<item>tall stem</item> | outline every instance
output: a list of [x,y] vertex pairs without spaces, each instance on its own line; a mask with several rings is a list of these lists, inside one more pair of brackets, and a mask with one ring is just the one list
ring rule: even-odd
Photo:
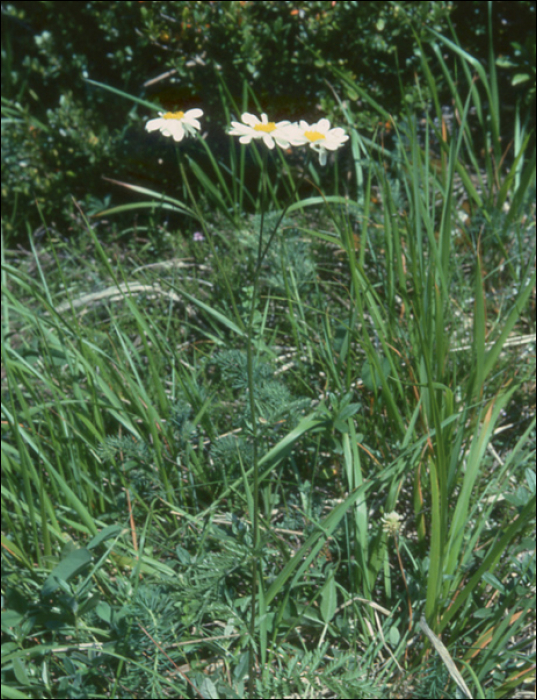
[[190,188],[182,160],[179,157],[179,165],[183,180],[189,195],[190,200],[196,212],[197,217],[206,239],[209,243],[212,256],[223,278],[225,287],[230,299],[234,314],[238,324],[241,330],[245,330],[244,323],[236,304],[235,297],[224,268],[220,263],[219,257],[215,248],[213,239],[211,234],[207,228],[203,216],[200,211],[196,201]]
[[[248,694],[250,698],[255,698],[256,604],[258,582],[262,587],[263,581],[259,574],[260,546],[259,521],[259,477],[257,423],[254,378],[254,349],[253,344],[254,322],[261,267],[282,220],[291,202],[284,207],[274,227],[270,233],[267,243],[263,247],[263,232],[264,218],[267,201],[267,161],[268,151],[264,149],[260,186],[260,199],[261,217],[257,255],[254,273],[250,308],[246,327],[237,307],[234,294],[224,269],[220,264],[219,258],[211,235],[207,229],[205,222],[190,188],[180,152],[176,148],[176,153],[183,182],[210,247],[212,255],[222,275],[239,327],[247,334],[247,375],[253,447],[253,480],[252,587],[250,627],[249,669]],[[293,196],[297,194],[297,187],[291,178]]]
[[[252,538],[253,542],[252,565],[252,571],[250,633],[249,668],[249,697],[253,699],[255,690],[255,651],[256,595],[258,584],[258,575],[260,546],[259,533],[259,473],[257,443],[257,423],[254,388],[254,363],[253,338],[253,327],[256,305],[257,294],[262,261],[267,249],[263,252],[263,228],[266,197],[267,151],[265,150],[263,156],[263,167],[261,175],[261,216],[257,256],[253,280],[253,287],[247,327],[247,364],[248,388],[252,429],[253,451],[253,529]],[[262,576],[259,580],[262,586]]]

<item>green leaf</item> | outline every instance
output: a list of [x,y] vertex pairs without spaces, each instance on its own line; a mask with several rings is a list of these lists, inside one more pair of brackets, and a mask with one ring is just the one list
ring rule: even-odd
[[100,533],[93,537],[87,545],[87,549],[92,549],[96,547],[107,540],[115,537],[119,535],[123,530],[122,526],[116,525],[112,525],[104,528]]
[[2,699],[6,698],[6,700],[30,700],[30,697],[26,695],[20,691],[12,688],[6,685],[2,684],[1,687],[1,695]]
[[335,613],[337,605],[337,595],[335,579],[333,573],[323,587],[321,594],[321,600],[320,607],[321,615],[325,623],[329,623],[332,619]]
[[[383,385],[381,374],[375,365],[366,360],[363,364],[362,367],[361,377],[363,382],[367,389],[375,392],[382,388],[382,383]],[[388,377],[390,372],[390,364],[388,358],[382,358],[379,363],[381,371],[384,377]]]
[[47,597],[53,593],[59,586],[59,581],[67,582],[72,577],[79,573],[92,562],[92,556],[88,549],[82,548],[73,551],[55,567],[46,580],[41,590],[41,597]]
[[163,109],[156,104],[131,95],[121,90],[112,87],[106,84],[101,83],[87,78],[84,78],[85,82],[110,92],[118,95],[128,100],[141,105],[150,109],[156,111],[162,110]]

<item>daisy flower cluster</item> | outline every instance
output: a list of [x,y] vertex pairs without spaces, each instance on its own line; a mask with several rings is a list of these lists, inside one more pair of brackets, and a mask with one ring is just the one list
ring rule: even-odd
[[290,145],[295,146],[309,145],[312,149],[318,152],[321,165],[326,165],[327,151],[335,151],[349,139],[342,128],[330,128],[330,120],[322,119],[316,123],[311,125],[302,120],[298,123],[292,123],[288,121],[282,121],[277,123],[268,121],[268,117],[264,112],[261,116],[261,121],[254,115],[245,112],[241,117],[243,123],[231,122],[232,129],[227,133],[240,136],[239,142],[247,144],[253,139],[262,139],[269,149],[273,149],[275,143],[282,148],[286,148]]
[[[349,139],[342,128],[330,128],[330,120],[322,119],[311,125],[303,120],[297,123],[286,121],[275,122],[269,121],[265,113],[261,113],[261,120],[253,114],[245,113],[241,116],[242,122],[231,121],[231,128],[228,133],[234,136],[239,136],[240,143],[248,144],[253,140],[262,140],[269,149],[273,149],[276,144],[283,149],[293,146],[301,146],[308,145],[318,153],[320,164],[324,166],[327,160],[327,151],[335,151]],[[192,109],[185,112],[180,111],[176,112],[159,113],[159,118],[150,120],[146,125],[146,130],[150,131],[159,130],[165,136],[172,136],[176,142],[181,141],[185,135],[193,135],[200,130],[200,123],[198,119],[204,112],[200,109]]]

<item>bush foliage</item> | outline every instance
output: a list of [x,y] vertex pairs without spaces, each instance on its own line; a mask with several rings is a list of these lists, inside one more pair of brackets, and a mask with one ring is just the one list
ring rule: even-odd
[[[72,197],[84,202],[89,213],[103,209],[110,189],[101,176],[133,180],[146,185],[162,180],[162,172],[155,169],[151,142],[141,137],[141,120],[148,115],[137,105],[130,108],[122,100],[87,83],[88,78],[144,98],[169,109],[203,106],[207,117],[206,127],[213,148],[223,140],[222,79],[237,104],[241,104],[243,79],[247,80],[260,102],[275,118],[310,119],[321,113],[331,118],[342,115],[331,87],[333,67],[360,85],[367,85],[368,93],[390,113],[400,114],[404,97],[407,104],[425,103],[429,97],[417,88],[415,77],[421,61],[415,38],[426,41],[430,29],[449,34],[449,18],[453,15],[463,45],[479,58],[486,58],[486,2],[463,3],[437,2],[182,2],[128,2],[46,2],[12,2],[2,5],[2,208],[5,234],[26,235],[23,221],[34,229],[42,223],[36,203],[49,224],[72,222],[73,212]],[[534,81],[535,36],[526,34],[535,21],[534,2],[494,3],[495,44],[502,57],[503,75],[518,85],[518,97],[528,96],[528,84],[521,76]],[[370,134],[377,128],[378,117],[366,102],[360,104],[359,127]],[[440,80],[439,93],[446,100],[449,93]],[[351,90],[345,97],[356,100],[358,95]],[[471,4],[472,22],[466,19]]]

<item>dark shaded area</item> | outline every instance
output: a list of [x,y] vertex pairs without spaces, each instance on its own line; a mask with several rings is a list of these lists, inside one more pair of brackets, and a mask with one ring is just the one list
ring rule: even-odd
[[[384,2],[232,3],[122,2],[74,3],[50,1],[2,3],[2,96],[14,105],[13,122],[2,131],[2,200],[7,236],[27,235],[20,225],[29,220],[32,229],[42,224],[35,202],[48,222],[68,223],[73,211],[71,197],[83,201],[90,211],[112,193],[113,204],[132,200],[132,195],[116,191],[102,176],[118,179],[177,194],[176,157],[168,143],[142,130],[150,111],[84,81],[85,77],[153,102],[168,110],[203,107],[203,130],[215,157],[228,163],[230,143],[224,129],[227,120],[222,99],[236,103],[231,116],[237,118],[243,109],[246,80],[261,105],[273,119],[341,120],[338,104],[326,80],[344,97],[330,69],[335,66],[361,85],[391,114],[398,115],[404,107],[402,92],[409,106],[422,99],[416,88],[416,74],[421,70],[416,35],[426,42],[432,28],[450,37],[450,18],[461,44],[489,70],[488,2],[423,3],[409,2],[397,6]],[[535,2],[492,2],[494,54],[508,56],[524,65],[525,55],[516,56],[511,42],[518,42],[530,52],[535,46]],[[498,70],[504,131],[511,133],[517,101],[527,110],[531,124],[535,123],[535,99],[528,99],[528,84],[512,87],[513,70]],[[359,129],[370,134],[378,127],[378,118],[366,104],[358,104]],[[181,145],[186,154],[196,152],[194,144]],[[247,109],[258,112],[251,95]],[[438,68],[438,88],[442,96],[442,79]]]

